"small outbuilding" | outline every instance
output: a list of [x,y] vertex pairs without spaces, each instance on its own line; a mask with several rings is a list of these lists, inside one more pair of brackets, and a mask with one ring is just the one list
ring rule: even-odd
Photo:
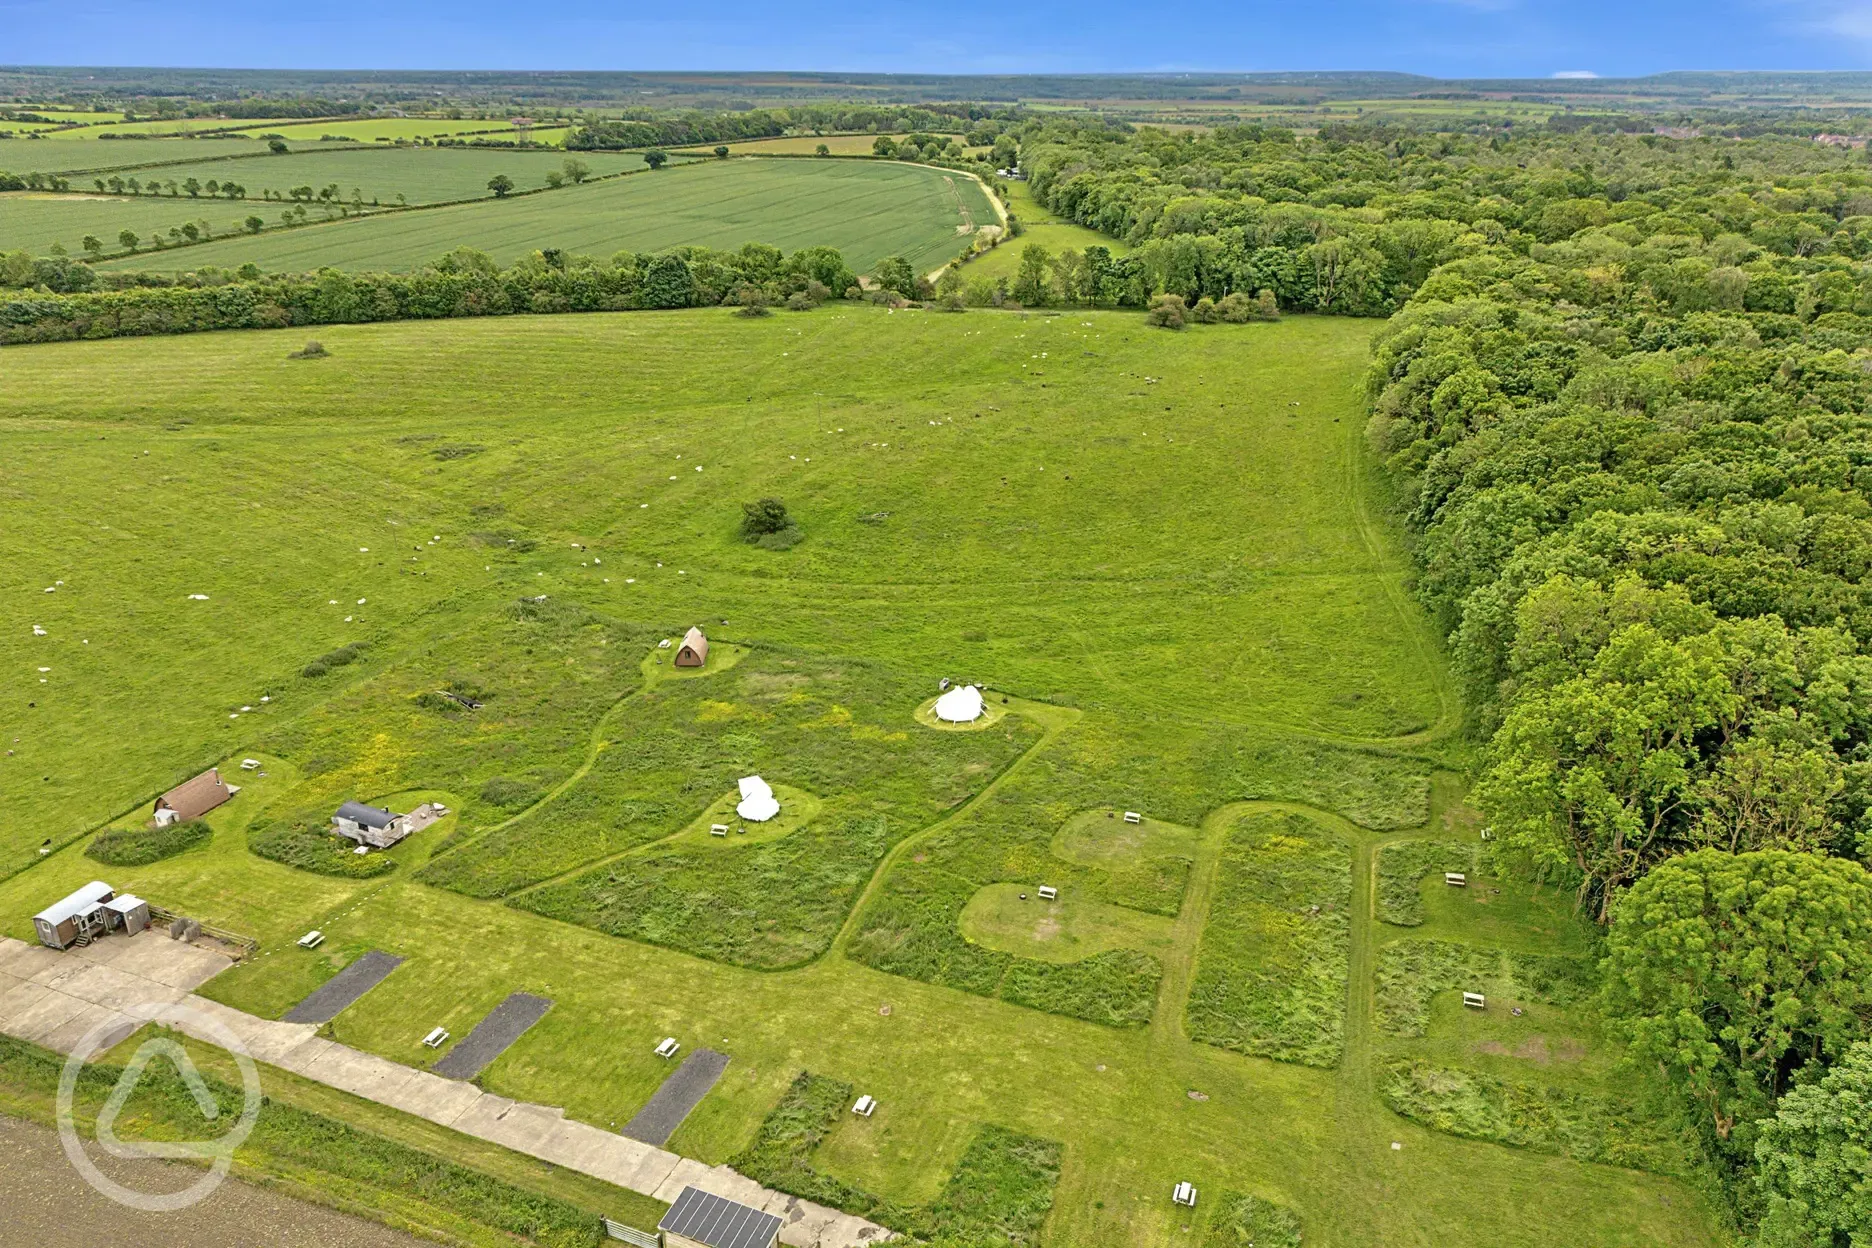
[[741,799],[736,808],[739,815],[750,822],[766,822],[779,813],[780,807],[771,787],[757,775],[743,778],[738,782]]
[[34,928],[42,944],[53,949],[63,950],[75,944],[89,944],[94,937],[103,934],[109,927],[103,905],[116,895],[110,885],[94,880],[33,917]]
[[674,666],[698,668],[705,665],[708,652],[708,642],[700,627],[692,627],[686,633],[674,656]]
[[401,840],[409,831],[405,816],[355,801],[345,801],[332,817],[332,831],[337,835],[353,840],[362,848],[387,848]]
[[984,710],[984,702],[980,689],[971,685],[960,685],[952,688],[938,698],[935,704],[934,713],[939,720],[951,723],[970,723],[980,718]]
[[108,930],[121,930],[126,936],[132,936],[146,929],[150,923],[149,903],[132,894],[122,894],[102,903]]
[[228,800],[236,790],[224,783],[219,776],[217,767],[206,771],[162,795],[154,803],[153,826],[165,827],[175,823],[196,819]]
[[666,1248],[775,1248],[784,1220],[760,1209],[690,1186],[684,1188],[657,1226]]

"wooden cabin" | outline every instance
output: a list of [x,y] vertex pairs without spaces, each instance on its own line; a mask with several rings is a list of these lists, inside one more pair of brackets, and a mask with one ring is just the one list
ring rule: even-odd
[[162,795],[154,803],[153,826],[163,827],[196,819],[228,800],[236,791],[222,781],[215,767],[206,771]]
[[701,667],[705,665],[708,652],[708,642],[700,627],[692,627],[685,635],[674,657],[674,665],[680,667]]

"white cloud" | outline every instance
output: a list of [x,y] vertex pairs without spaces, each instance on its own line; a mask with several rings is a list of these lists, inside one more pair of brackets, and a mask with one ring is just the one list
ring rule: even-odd
[[1567,70],[1555,72],[1550,76],[1554,79],[1595,79],[1599,77],[1598,73],[1588,70]]

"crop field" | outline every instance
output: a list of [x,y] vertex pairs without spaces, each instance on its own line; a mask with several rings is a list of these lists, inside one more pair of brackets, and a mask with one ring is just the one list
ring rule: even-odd
[[210,160],[230,156],[265,155],[268,145],[254,138],[215,137],[198,139],[172,139],[78,145],[41,139],[0,139],[0,169],[23,174],[31,172],[74,174],[80,171],[97,171]]
[[1119,240],[1056,216],[1036,201],[1025,182],[1006,183],[1006,205],[1010,214],[1021,223],[1023,232],[1017,237],[1003,240],[1000,245],[967,261],[961,270],[965,278],[1013,281],[1019,269],[1022,247],[1039,244],[1054,256],[1066,249],[1081,250],[1089,246],[1104,246],[1116,256],[1125,254],[1129,249]]
[[[200,181],[233,179],[246,187],[249,201],[261,201],[263,189],[286,195],[294,186],[309,185],[318,188],[336,182],[347,202],[357,190],[366,202],[396,203],[400,194],[410,204],[492,197],[485,183],[496,174],[507,174],[521,191],[546,186],[545,174],[563,170],[568,153],[482,149],[343,145],[333,144],[285,155],[167,165],[146,175],[180,183],[191,175]],[[643,169],[641,157],[634,153],[579,153],[576,157],[596,175]]]
[[[607,1128],[629,1121],[669,1069],[649,1049],[665,1034],[729,1054],[727,1073],[669,1141],[681,1153],[934,1232],[965,1225],[987,1174],[1044,1217],[1044,1248],[1194,1245],[1297,1217],[1309,1245],[1543,1245],[1697,1247],[1722,1242],[1672,1131],[1661,1127],[1580,995],[1587,940],[1561,898],[1482,877],[1460,896],[1432,874],[1446,854],[1393,843],[1473,843],[1451,739],[1460,714],[1363,475],[1361,371],[1370,325],[1315,317],[1166,334],[1125,313],[947,315],[837,304],[750,322],[720,310],[325,327],[325,359],[287,359],[304,335],[257,332],[10,348],[0,406],[9,523],[0,529],[9,738],[0,768],[0,931],[21,937],[46,901],[93,877],[260,940],[261,953],[205,989],[232,1006],[275,1018],[368,948],[408,960],[330,1025],[338,1040],[417,1065],[429,1026],[460,1034],[514,990],[550,997],[554,1009],[480,1077],[487,1087]],[[335,854],[318,826],[343,798],[448,804],[451,816],[380,855]],[[157,791],[217,761],[247,787],[199,828],[160,838],[136,833]],[[921,716],[941,676],[982,682],[996,712],[974,731],[936,730]],[[804,540],[778,552],[739,539],[741,501],[784,498]],[[755,770],[776,786],[784,812],[771,826],[731,818],[734,779]],[[715,643],[706,668],[677,673],[656,644],[700,622]],[[1455,997],[1475,977],[1525,1013],[1462,1011]],[[678,175],[704,181],[811,162],[744,162]],[[839,1111],[850,1088],[880,1099],[870,1120]],[[1188,1215],[1166,1197],[1185,1178],[1206,1194]],[[291,943],[311,926],[329,934],[316,953]]]
[[[482,249],[504,264],[543,246],[606,257],[619,250],[651,252],[689,243],[728,248],[759,241],[786,249],[821,244],[839,248],[856,271],[865,271],[887,255],[902,255],[920,268],[935,268],[965,247],[963,209],[976,225],[994,219],[985,195],[975,181],[933,169],[885,162],[749,160],[706,162],[500,202],[478,203],[334,222],[245,239],[230,239],[170,253],[172,267],[236,266],[251,261],[270,271],[309,271],[325,266],[363,270],[406,270],[420,265],[461,244]],[[148,256],[109,261],[109,268],[150,268]]]
[[118,234],[126,228],[145,238],[188,223],[207,222],[215,234],[239,231],[243,217],[257,213],[271,218],[277,210],[273,205],[206,197],[110,196],[24,192],[0,192],[0,252],[23,248],[35,254],[46,254],[54,244],[61,244],[71,255],[82,255],[81,243],[86,234],[98,237],[111,252],[119,249]]

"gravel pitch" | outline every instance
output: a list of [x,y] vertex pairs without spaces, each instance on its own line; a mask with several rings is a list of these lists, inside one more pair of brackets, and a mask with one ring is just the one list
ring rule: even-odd
[[383,980],[404,960],[400,957],[373,950],[361,956],[295,1006],[284,1017],[284,1022],[325,1024]]
[[650,1100],[622,1130],[624,1136],[661,1147],[720,1078],[729,1060],[728,1055],[706,1048],[696,1050],[664,1081]]
[[553,1004],[549,999],[515,991],[486,1016],[433,1067],[434,1072],[451,1079],[469,1080],[479,1074],[546,1014]]

